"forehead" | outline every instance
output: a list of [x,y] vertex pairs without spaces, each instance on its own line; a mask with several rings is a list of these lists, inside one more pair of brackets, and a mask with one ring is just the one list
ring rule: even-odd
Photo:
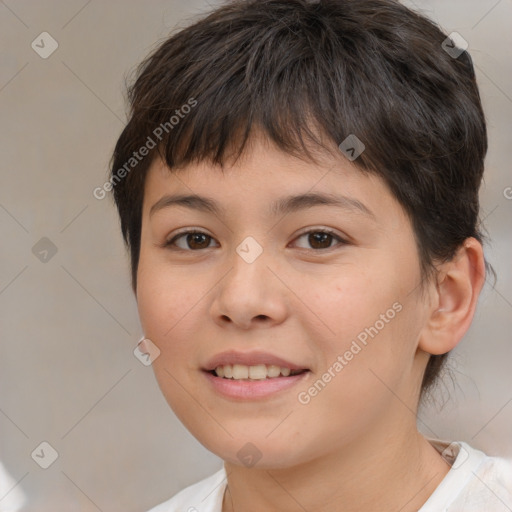
[[[315,153],[316,163],[293,156],[281,150],[264,138],[253,137],[240,158],[235,162],[226,162],[223,167],[207,161],[195,162],[175,170],[170,168],[159,157],[154,160],[148,171],[145,184],[144,215],[148,216],[166,203],[176,202],[178,195],[182,200],[186,195],[198,210],[209,211],[217,215],[233,209],[246,210],[256,208],[275,215],[299,209],[298,205],[304,206],[321,204],[334,205],[341,202],[347,211],[365,213],[369,216],[377,216],[377,212],[392,212],[401,208],[382,179],[374,174],[364,173],[341,154]],[[203,197],[212,201],[202,201]]]

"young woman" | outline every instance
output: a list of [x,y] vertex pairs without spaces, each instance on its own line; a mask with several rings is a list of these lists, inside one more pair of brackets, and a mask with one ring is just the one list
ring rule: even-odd
[[480,186],[487,147],[486,128],[470,56],[428,20],[392,0],[234,0],[166,40],[140,66],[129,95],[132,113],[113,154],[111,182],[124,238],[131,253],[132,283],[145,336],[141,350],[149,354],[160,389],[178,418],[203,445],[225,461],[222,470],[156,507],[154,511],[258,512],[263,511],[402,512],[504,512],[512,510],[512,468],[509,461],[487,456],[463,442],[428,439],[417,431],[416,415],[420,399],[435,381],[448,353],[460,342],[471,323],[487,270],[478,222]]

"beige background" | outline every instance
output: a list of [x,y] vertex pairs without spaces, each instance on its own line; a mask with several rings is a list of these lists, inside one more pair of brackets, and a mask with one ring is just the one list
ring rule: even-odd
[[[128,264],[112,202],[93,198],[92,190],[105,182],[110,154],[126,120],[122,78],[178,24],[208,8],[207,2],[198,0],[107,1],[26,1],[0,0],[0,149],[1,161],[0,206],[1,252],[0,279],[0,459],[13,479],[11,483],[0,476],[0,498],[18,483],[0,504],[0,511],[21,492],[26,497],[25,511],[143,511],[219,468],[222,461],[208,452],[181,426],[161,396],[150,367],[143,366],[132,353],[142,333],[129,283]],[[488,120],[490,140],[486,182],[481,194],[483,215],[492,243],[485,251],[500,276],[495,290],[486,287],[473,326],[453,357],[455,388],[449,378],[439,390],[451,397],[441,412],[432,408],[422,411],[420,426],[430,436],[467,441],[488,453],[512,456],[512,345],[510,337],[512,326],[512,237],[509,230],[512,213],[511,169],[512,69],[510,58],[512,10],[511,0],[414,1],[415,6],[440,23],[448,33],[455,30],[467,40],[475,65]],[[36,464],[30,454],[44,441],[48,441],[60,456],[46,471]],[[60,46],[48,59],[42,59],[30,46],[42,31],[48,31]],[[43,237],[50,239],[58,251],[44,264],[32,253],[33,246]]]

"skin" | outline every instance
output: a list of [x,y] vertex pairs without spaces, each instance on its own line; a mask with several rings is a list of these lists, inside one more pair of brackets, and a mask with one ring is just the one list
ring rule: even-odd
[[[481,244],[469,237],[452,261],[439,266],[439,277],[421,292],[418,254],[410,221],[381,178],[364,175],[340,153],[337,157],[324,154],[318,164],[304,161],[281,152],[257,133],[238,162],[226,164],[224,172],[204,161],[173,173],[159,160],[154,161],[146,178],[136,296],[143,333],[161,350],[152,366],[165,399],[185,426],[206,448],[225,460],[229,488],[224,496],[223,512],[234,511],[418,511],[449,471],[448,465],[416,428],[416,415],[422,376],[430,354],[442,354],[455,347],[469,327],[485,276]],[[218,396],[201,371],[209,357],[228,349],[266,351],[310,369],[302,384],[268,398],[243,402]],[[333,192],[358,199],[373,212],[374,217],[324,204],[277,217],[267,213],[271,201],[290,194]],[[307,389],[350,347],[353,340],[397,302],[403,307],[327,385],[305,405],[298,401],[298,393]],[[150,214],[150,209],[164,194],[178,193],[206,195],[227,209],[223,216],[175,205]],[[236,253],[236,247],[250,235],[264,250],[250,265]],[[248,441],[256,446],[262,457],[254,467],[245,467],[236,454]],[[196,241],[184,235],[173,248],[163,246],[182,228],[194,228],[212,237]],[[329,236],[323,246],[303,232],[331,228],[347,244]]]

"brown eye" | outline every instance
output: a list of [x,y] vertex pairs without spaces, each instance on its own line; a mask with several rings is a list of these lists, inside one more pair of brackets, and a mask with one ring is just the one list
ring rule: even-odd
[[316,233],[310,233],[308,236],[308,241],[314,249],[322,249],[329,248],[334,237],[330,234],[322,232],[318,232]]
[[298,240],[306,237],[307,243],[311,247],[301,247],[299,248],[311,249],[319,251],[332,248],[332,244],[333,240],[337,240],[340,243],[337,245],[343,245],[347,243],[337,235],[331,230],[311,230],[300,235],[297,239]]
[[[175,246],[179,249],[187,251],[188,250],[194,251],[208,248],[210,245],[210,243],[213,238],[205,233],[197,231],[188,231],[177,235],[169,241],[165,243],[165,247],[170,247]],[[175,242],[181,239],[185,240],[184,246],[178,244]]]

